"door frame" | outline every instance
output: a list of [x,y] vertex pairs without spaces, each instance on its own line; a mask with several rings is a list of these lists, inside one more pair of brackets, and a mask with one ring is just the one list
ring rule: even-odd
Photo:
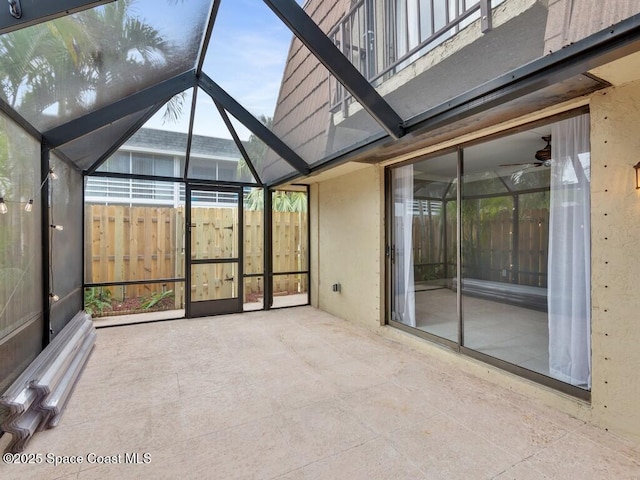
[[[231,313],[239,313],[243,311],[244,285],[244,244],[243,233],[244,227],[243,213],[244,191],[242,186],[225,186],[187,182],[185,194],[185,317],[190,318]],[[237,256],[232,258],[196,260],[192,259],[191,215],[192,209],[191,195],[193,190],[198,191],[232,193],[238,196],[237,211],[237,243]],[[226,299],[198,301],[193,301],[191,296],[192,290],[192,265],[213,264],[223,264],[226,263],[237,263],[236,277],[237,281],[237,297]]]

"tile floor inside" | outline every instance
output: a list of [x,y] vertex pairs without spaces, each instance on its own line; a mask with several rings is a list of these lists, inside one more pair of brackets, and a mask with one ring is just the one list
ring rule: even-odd
[[[25,453],[42,455],[42,464],[0,465],[1,479],[203,479],[446,479],[640,479],[640,445],[618,437],[503,388],[467,374],[425,352],[415,350],[404,343],[354,325],[308,306],[271,311],[99,329],[97,344],[58,428],[36,433]],[[82,463],[51,464],[54,458],[80,456]]]
[[[549,375],[549,345],[547,313],[494,301],[467,296],[463,296],[464,334],[464,346],[545,375]],[[417,328],[429,333],[457,342],[458,338],[458,328],[456,304],[456,293],[446,288],[420,290],[416,292],[416,310]]]

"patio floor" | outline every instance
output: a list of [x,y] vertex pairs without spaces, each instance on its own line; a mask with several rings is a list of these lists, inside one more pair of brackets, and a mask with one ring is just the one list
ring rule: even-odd
[[[353,479],[640,479],[640,447],[491,383],[460,372],[456,368],[396,340],[369,331],[307,306],[282,310],[99,329],[96,347],[59,426],[35,435],[26,453],[41,454],[42,464],[0,465],[1,479],[208,478]],[[48,464],[56,456],[80,456],[82,464]],[[95,460],[116,460],[120,464],[100,464]],[[123,463],[134,460],[137,452],[139,463]]]

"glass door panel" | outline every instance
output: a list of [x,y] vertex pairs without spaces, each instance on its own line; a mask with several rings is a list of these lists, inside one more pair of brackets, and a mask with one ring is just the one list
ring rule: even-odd
[[536,167],[536,150],[545,147],[541,137],[550,133],[551,125],[537,127],[536,132],[524,132],[496,139],[466,148],[464,154],[464,174],[462,178],[462,243],[461,248],[462,304],[464,315],[464,331],[463,346],[501,360],[549,376],[549,328],[547,318],[547,294],[546,283],[549,212],[549,166]]
[[457,200],[457,154],[455,152],[392,170],[392,203],[393,240],[390,250],[393,275],[392,290],[392,320],[453,342],[458,341],[457,296],[457,226],[456,222]]
[[309,225],[308,202],[308,190],[306,186],[292,186],[285,190],[276,190],[272,192],[271,244],[272,252],[272,290],[271,307],[278,308],[286,306],[305,305],[309,303]]
[[189,198],[187,225],[189,251],[188,255],[189,261],[188,286],[189,294],[187,314],[189,317],[238,312],[242,310],[242,271],[240,245],[242,245],[242,233],[241,228],[242,210],[241,206],[242,190],[238,188],[206,187],[188,187]]

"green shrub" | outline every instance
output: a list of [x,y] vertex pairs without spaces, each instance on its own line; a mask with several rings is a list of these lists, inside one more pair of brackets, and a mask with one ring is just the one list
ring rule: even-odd
[[102,314],[104,311],[112,308],[111,297],[111,292],[108,288],[94,287],[85,289],[84,300],[85,311],[90,315],[97,314]]

